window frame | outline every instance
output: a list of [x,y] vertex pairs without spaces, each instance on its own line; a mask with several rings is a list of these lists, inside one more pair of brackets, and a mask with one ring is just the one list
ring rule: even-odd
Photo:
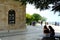
[[[8,11],[8,24],[15,24],[15,11],[11,9],[11,10]],[[13,20],[13,18],[14,18],[14,19]],[[13,21],[14,21],[14,22],[13,23]]]

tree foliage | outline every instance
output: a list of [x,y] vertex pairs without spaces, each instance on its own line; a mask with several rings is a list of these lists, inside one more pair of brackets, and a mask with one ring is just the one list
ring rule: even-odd
[[[27,3],[34,4],[37,9],[39,8],[41,10],[48,9],[49,8],[49,4],[54,4],[53,10],[58,11],[60,11],[60,5],[58,5],[58,3],[60,0],[16,0],[14,1],[18,1],[22,2],[22,6],[24,3],[26,6]],[[57,5],[59,6],[56,6]]]
[[[49,8],[50,7],[49,4],[53,4],[55,6],[52,7],[52,11],[57,12],[57,11],[60,12],[60,5],[60,0],[16,0],[14,1],[18,1],[22,2],[22,5],[26,5],[27,3],[34,4],[37,9],[39,8],[40,10],[44,10]],[[59,12],[59,17],[60,15],[60,14]]]
[[42,19],[42,16],[38,15],[40,14],[34,13],[32,16],[34,17],[34,21],[39,22],[37,21]]
[[28,14],[26,14],[26,23],[28,24],[32,22],[34,18],[32,15]]
[[34,21],[38,22],[39,20],[44,21],[46,21],[46,18],[41,16],[42,15],[40,15],[36,13],[35,13],[32,15],[26,13],[26,23],[29,24]]

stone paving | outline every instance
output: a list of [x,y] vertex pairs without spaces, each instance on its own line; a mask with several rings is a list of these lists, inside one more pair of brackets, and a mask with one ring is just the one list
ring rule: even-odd
[[[43,37],[40,36],[43,36],[39,34],[42,34],[41,31],[42,33],[41,29],[36,28],[38,27],[32,26],[27,26],[27,27],[26,31],[22,32],[10,33],[4,34],[4,36],[1,36],[0,39],[3,40],[39,40]],[[0,35],[1,35],[1,34],[0,33]]]
[[[15,32],[11,33],[7,33],[7,35],[5,32],[4,36],[0,36],[0,39],[3,40],[41,40],[42,39],[44,34],[43,33],[43,26],[37,25],[39,26],[27,26],[26,30],[23,32],[17,32],[13,33]],[[0,35],[2,35],[1,33]],[[59,34],[59,33],[58,32],[58,34]]]

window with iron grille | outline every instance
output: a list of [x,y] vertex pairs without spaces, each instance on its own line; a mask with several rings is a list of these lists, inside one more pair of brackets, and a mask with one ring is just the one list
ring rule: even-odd
[[10,11],[9,9],[8,16],[8,24],[15,24],[15,11],[11,9]]

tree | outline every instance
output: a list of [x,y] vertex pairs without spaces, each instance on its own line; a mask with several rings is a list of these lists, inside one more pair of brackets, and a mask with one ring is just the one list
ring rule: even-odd
[[29,24],[33,21],[34,17],[32,15],[28,14],[26,14],[26,23]]
[[42,19],[42,18],[39,14],[35,13],[32,15],[34,17],[34,21],[39,22],[37,21]]
[[[37,9],[39,8],[41,10],[48,9],[49,8],[49,4],[54,4],[54,6],[52,10],[55,11],[59,11],[60,12],[60,0],[15,0],[18,1],[22,2],[22,6],[24,3],[26,6],[27,3],[34,4]],[[57,4],[58,6],[56,6]],[[58,4],[59,4],[59,5],[58,5]]]
[[[55,3],[52,10],[53,11],[58,12],[56,11],[60,12],[60,1],[59,1]],[[58,15],[59,17],[60,15],[60,14]]]
[[26,13],[26,23],[29,24],[35,21],[38,22],[39,20],[44,21],[46,21],[46,18],[39,15],[40,14],[35,13],[32,15]]

